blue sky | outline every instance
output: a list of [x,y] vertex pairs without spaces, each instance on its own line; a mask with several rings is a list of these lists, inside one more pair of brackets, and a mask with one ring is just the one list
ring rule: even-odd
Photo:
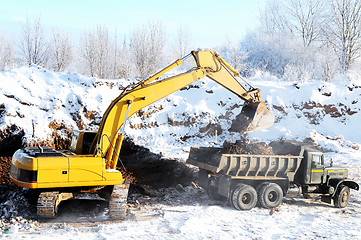
[[199,48],[211,48],[225,43],[227,38],[235,41],[241,38],[247,30],[251,30],[257,26],[259,13],[263,7],[266,0],[228,0],[224,1],[216,0],[184,0],[178,1],[134,0],[130,1],[114,0],[57,0],[0,0],[1,11],[0,20],[0,31],[15,40],[19,35],[21,24],[27,17],[34,18],[41,16],[42,25],[49,31],[52,27],[58,27],[69,31],[74,37],[78,37],[82,33],[94,28],[98,25],[106,26],[112,32],[116,32],[120,35],[127,35],[133,29],[146,23],[150,20],[158,21],[162,23],[167,34],[167,41],[172,41],[175,32],[182,26],[187,29],[191,36],[194,47]]

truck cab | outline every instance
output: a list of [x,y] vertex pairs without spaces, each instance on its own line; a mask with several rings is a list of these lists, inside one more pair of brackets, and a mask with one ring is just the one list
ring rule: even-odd
[[295,177],[295,183],[302,187],[302,192],[305,197],[313,196],[311,194],[320,194],[322,202],[331,203],[333,199],[335,207],[344,207],[347,205],[350,194],[350,188],[357,190],[359,189],[359,185],[351,179],[348,179],[348,170],[346,169],[329,166],[325,166],[323,153],[315,149],[308,147],[303,147],[300,154],[302,154],[303,158],[301,162],[300,167]]
[[332,179],[346,179],[348,176],[348,169],[337,168],[330,166],[326,167],[325,165],[323,153],[315,149],[309,148],[305,148],[303,152],[304,157],[300,167],[299,171],[304,173],[303,184],[311,184],[309,185],[315,184],[319,185],[320,184],[326,184]]

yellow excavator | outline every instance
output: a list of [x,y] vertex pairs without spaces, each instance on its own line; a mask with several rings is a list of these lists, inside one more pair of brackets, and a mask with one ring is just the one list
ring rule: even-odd
[[[246,132],[266,128],[272,125],[274,121],[273,113],[268,110],[261,97],[260,90],[253,87],[243,80],[248,89],[238,82],[239,73],[233,68],[216,53],[210,50],[193,51],[147,79],[128,86],[124,90],[117,98],[113,100],[104,114],[97,132],[89,131],[73,131],[70,149],[60,151],[47,147],[27,147],[16,151],[13,156],[10,176],[13,182],[19,186],[32,189],[38,189],[40,192],[37,205],[37,213],[39,218],[55,218],[60,202],[68,199],[87,198],[97,198],[109,201],[109,216],[114,219],[123,219],[126,215],[126,201],[128,193],[129,183],[116,168],[119,154],[124,136],[125,125],[128,118],[141,109],[188,85],[205,77],[213,80],[241,98],[245,103],[240,115],[236,120],[241,120],[232,126],[233,130]],[[182,63],[193,55],[196,64],[194,68],[180,74],[162,79],[158,78]]]

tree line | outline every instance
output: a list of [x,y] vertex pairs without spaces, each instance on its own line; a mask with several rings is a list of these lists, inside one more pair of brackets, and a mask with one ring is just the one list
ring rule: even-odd
[[[21,35],[17,44],[12,44],[5,34],[0,34],[0,70],[5,70],[17,66],[25,65],[30,66],[35,65],[47,68],[56,71],[63,71],[70,70],[94,77],[106,79],[145,77],[156,71],[162,66],[165,54],[166,40],[164,28],[160,22],[152,21],[147,22],[145,25],[134,28],[130,33],[127,39],[117,39],[117,34],[111,35],[107,27],[100,25],[89,31],[83,33],[80,38],[79,42],[76,46],[73,42],[68,32],[58,28],[53,28],[50,33],[46,33],[39,17],[35,19],[27,18],[25,22],[21,24]],[[182,55],[185,49],[190,49],[189,35],[184,27],[180,27],[179,32],[175,39],[179,47],[174,47],[172,52],[178,56]]]
[[361,0],[268,0],[260,18],[260,28],[253,32],[248,33],[241,43],[243,50],[247,56],[248,69],[260,69],[293,81],[303,81],[311,79],[318,79],[326,81],[334,80],[337,75],[345,76],[350,72],[361,72],[359,66],[361,50]]
[[[268,0],[260,15],[259,27],[250,31],[240,40],[236,42],[228,41],[215,49],[233,66],[246,77],[254,76],[259,72],[271,74],[283,79],[300,82],[315,79],[330,81],[338,75],[344,75],[352,71],[359,73],[361,69],[359,65],[361,53],[361,0]],[[117,34],[110,34],[106,26],[98,26],[82,34],[76,45],[67,32],[58,28],[54,28],[46,34],[39,18],[35,19],[28,19],[21,25],[22,29],[19,43],[15,46],[4,34],[0,34],[0,70],[8,69],[20,65],[36,65],[48,68],[55,71],[74,71],[87,75],[99,78],[143,78],[155,72],[167,63],[188,53],[191,49],[191,36],[186,28],[180,26],[174,37],[173,46],[169,47],[162,22],[150,21],[143,25],[132,29],[128,35],[122,39],[118,39]]]

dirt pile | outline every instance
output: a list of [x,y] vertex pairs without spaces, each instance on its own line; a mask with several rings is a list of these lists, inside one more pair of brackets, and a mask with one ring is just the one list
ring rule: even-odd
[[9,175],[11,163],[11,158],[9,157],[0,157],[0,184],[10,184],[11,182]]
[[280,140],[282,141],[274,141],[269,144],[272,148],[275,155],[299,155],[301,148],[302,145],[310,145],[310,143],[305,143],[290,141],[286,141]]
[[264,155],[272,155],[273,153],[272,147],[262,142],[252,142],[247,139],[241,139],[243,140],[238,140],[234,143],[225,141],[222,148],[215,147],[211,147],[191,148],[189,156],[189,160],[204,163],[208,165],[215,166],[219,166],[220,161],[222,157],[222,154],[241,154]]
[[213,166],[218,166],[222,156],[222,154],[239,154],[262,155],[299,155],[302,146],[306,145],[308,146],[311,144],[306,143],[287,141],[272,141],[269,145],[263,142],[253,142],[247,139],[241,139],[243,140],[238,140],[234,143],[225,141],[222,148],[206,147],[196,148],[192,148],[190,152],[189,158],[191,161],[195,161],[207,164]]
[[247,139],[242,139],[244,140],[238,140],[234,143],[229,142],[225,141],[223,144],[223,149],[222,147],[221,153],[226,154],[243,154],[264,155],[269,155],[274,154],[273,151],[272,147],[263,142],[251,142],[251,141]]
[[[151,153],[149,149],[136,145],[130,138],[126,138],[123,143],[120,154],[120,158],[128,172],[132,177],[136,183],[156,188],[173,187],[179,184],[183,186],[187,186],[191,184],[195,177],[194,171],[182,162],[175,160],[163,158],[160,154]],[[121,167],[120,162],[117,167]]]
[[25,134],[23,129],[20,128],[15,125],[7,126],[4,130],[0,131],[0,156],[12,156],[13,153],[18,149],[22,147],[22,139]]

